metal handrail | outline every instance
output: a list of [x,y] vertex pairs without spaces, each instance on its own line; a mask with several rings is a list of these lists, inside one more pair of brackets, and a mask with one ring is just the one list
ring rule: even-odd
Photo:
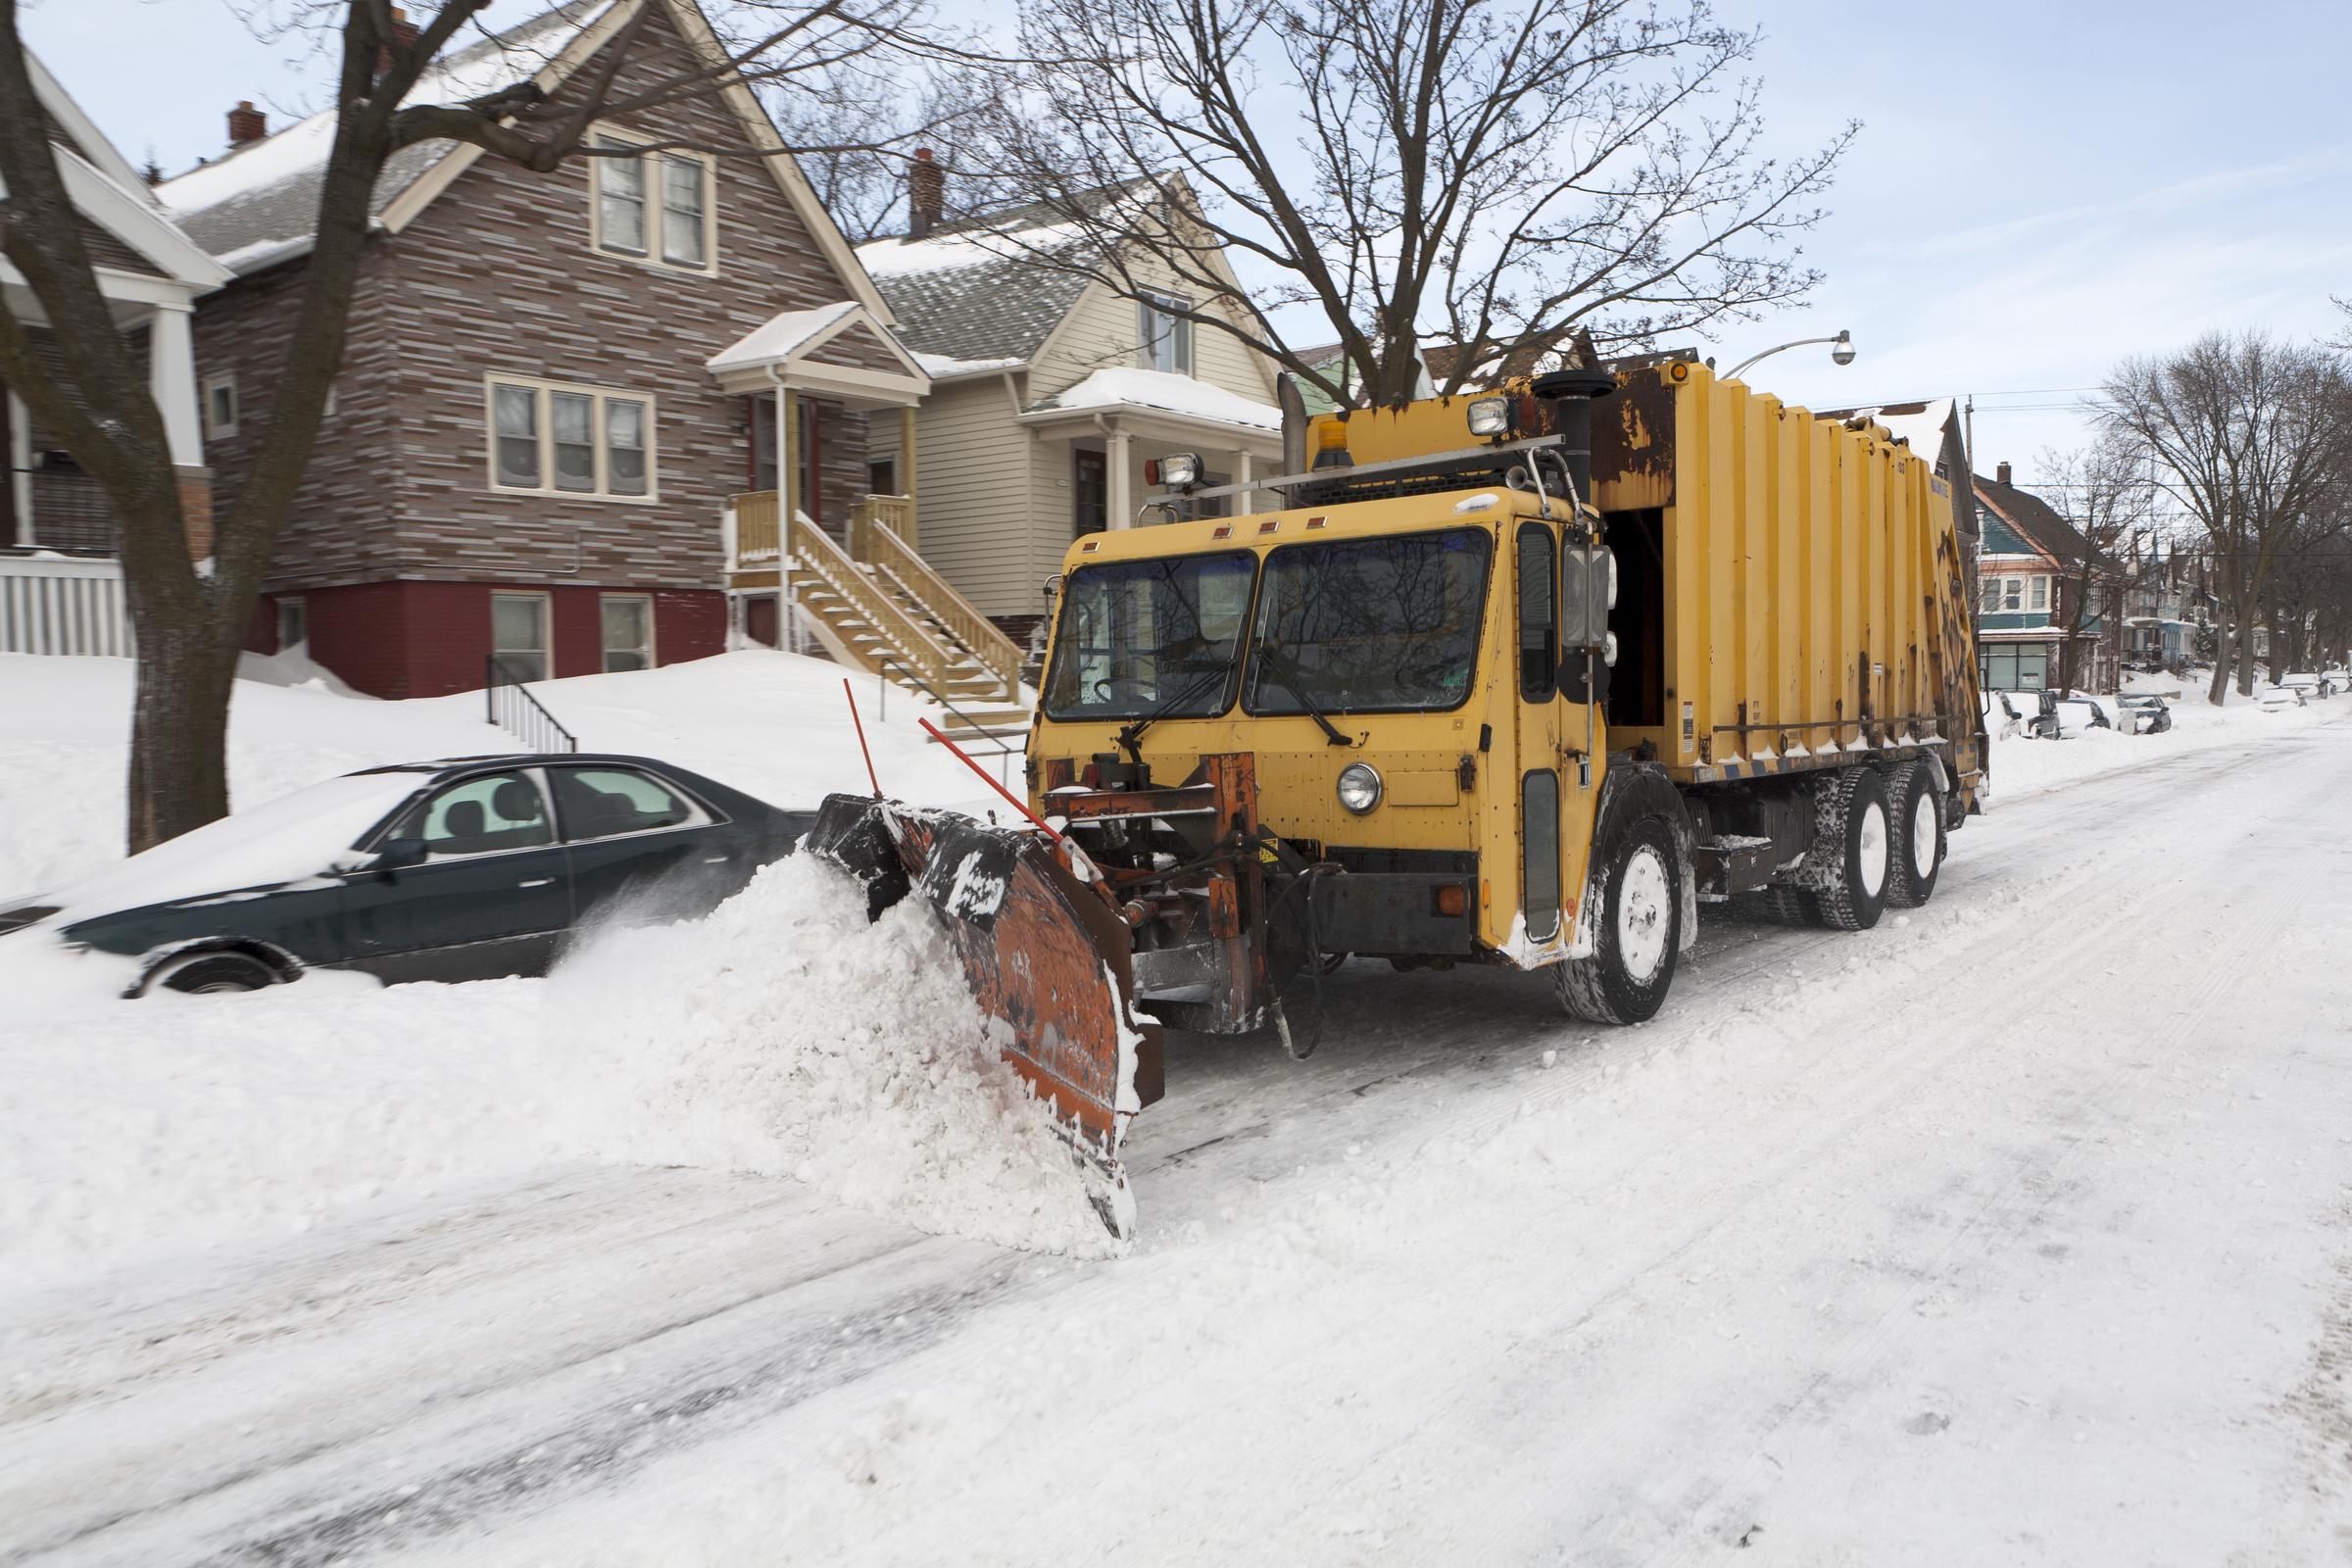
[[880,660],[877,671],[880,693],[877,703],[877,719],[887,719],[887,694],[890,684],[889,671],[894,665],[931,697],[934,702],[952,715],[962,720],[974,740],[985,739],[994,743],[994,749],[1000,757],[1000,778],[1008,781],[1008,771],[1003,759],[1023,755],[1024,748],[1011,746],[1000,737],[991,734],[970,715],[964,712],[920,674],[903,662],[885,656]]
[[538,753],[576,753],[579,749],[577,739],[528,691],[526,682],[508,667],[496,653],[486,656],[486,722],[509,731]]

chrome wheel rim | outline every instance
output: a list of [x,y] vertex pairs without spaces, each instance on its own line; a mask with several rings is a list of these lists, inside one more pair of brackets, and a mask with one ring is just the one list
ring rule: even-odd
[[1885,885],[1888,868],[1888,837],[1885,809],[1880,803],[1873,801],[1866,804],[1860,822],[1857,843],[1860,880],[1865,892],[1872,897],[1878,896]]
[[1629,976],[1638,984],[1647,984],[1657,975],[1665,960],[1672,923],[1672,886],[1662,858],[1652,846],[1638,846],[1628,863],[1622,880],[1617,920],[1618,951]]

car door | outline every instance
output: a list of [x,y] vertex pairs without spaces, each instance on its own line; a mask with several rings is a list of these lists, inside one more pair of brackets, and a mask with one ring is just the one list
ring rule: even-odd
[[755,867],[738,863],[740,837],[728,829],[717,814],[676,784],[645,770],[616,763],[553,764],[547,771],[564,845],[577,923],[625,904],[635,918],[665,919],[700,914],[737,888]]
[[386,871],[360,870],[347,875],[344,917],[354,965],[391,980],[466,980],[544,971],[572,915],[564,853],[535,768],[504,768],[472,774],[443,785],[414,807],[371,847],[379,851],[396,838],[420,840],[425,858],[419,863]]

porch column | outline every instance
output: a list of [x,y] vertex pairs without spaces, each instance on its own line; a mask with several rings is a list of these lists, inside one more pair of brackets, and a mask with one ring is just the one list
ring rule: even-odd
[[898,465],[898,489],[907,500],[906,517],[906,544],[919,552],[919,504],[917,500],[917,465],[916,406],[906,404],[900,409],[900,449]]
[[151,396],[163,417],[172,464],[179,468],[201,468],[205,466],[193,357],[190,307],[180,304],[157,304],[149,322],[149,371]]
[[1110,529],[1127,529],[1134,525],[1134,510],[1130,472],[1131,439],[1122,426],[1112,423],[1106,432],[1107,521]]
[[776,437],[774,442],[778,466],[777,481],[781,521],[787,530],[797,520],[800,498],[797,493],[797,456],[794,449],[797,426],[795,394],[779,386],[775,395]]
[[[1245,484],[1253,478],[1253,456],[1249,450],[1240,450],[1232,454],[1231,466],[1232,483]],[[1245,494],[1237,497],[1229,512],[1237,515],[1258,510],[1255,494]]]

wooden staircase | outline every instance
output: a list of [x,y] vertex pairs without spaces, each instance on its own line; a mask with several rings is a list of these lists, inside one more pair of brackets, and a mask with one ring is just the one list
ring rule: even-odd
[[1029,717],[1020,698],[1021,650],[921,559],[906,535],[912,530],[912,501],[906,497],[869,495],[855,507],[844,542],[804,516],[782,519],[775,491],[736,496],[730,568],[734,586],[757,586],[760,577],[787,587],[804,624],[837,662],[889,679],[913,693],[943,701],[956,710],[941,727],[956,738],[1005,737],[1025,732]]

